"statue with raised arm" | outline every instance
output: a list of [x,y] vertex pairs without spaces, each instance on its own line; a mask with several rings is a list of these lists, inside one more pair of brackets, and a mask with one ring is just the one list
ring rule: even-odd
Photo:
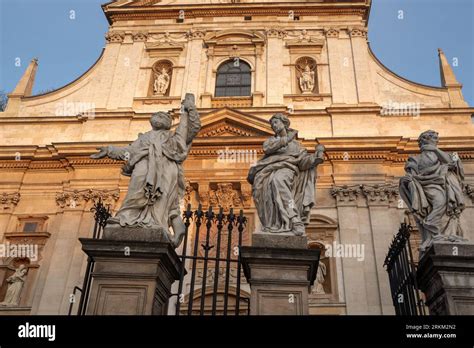
[[253,197],[262,226],[262,233],[288,233],[303,237],[305,233],[305,226],[309,221],[310,211],[315,202],[315,185],[316,181],[315,168],[324,161],[324,146],[318,144],[315,154],[310,154],[297,140],[297,131],[290,128],[290,121],[285,115],[278,113],[269,120],[275,135],[264,142],[263,147],[265,156],[254,165],[249,171],[248,180],[252,187]]
[[170,113],[160,112],[153,114],[150,121],[153,130],[140,135],[131,145],[121,148],[111,146],[99,148],[100,152],[91,156],[94,160],[106,157],[126,161],[121,174],[131,177],[128,191],[122,206],[115,217],[109,219],[104,231],[111,227],[122,227],[127,234],[125,228],[143,228],[161,231],[168,233],[171,226],[175,236],[168,236],[176,247],[181,243],[185,232],[185,227],[181,217],[179,205],[185,191],[185,182],[182,164],[187,157],[193,140],[201,128],[200,119],[194,101],[194,95],[188,93],[182,104],[182,111],[180,121],[175,132],[171,131],[172,117]]
[[422,243],[419,250],[424,251],[435,241],[446,241],[457,242],[464,241],[460,221],[460,216],[465,207],[463,193],[463,186],[464,174],[462,164],[456,154],[449,154],[441,150],[437,146],[439,139],[438,133],[430,129],[419,136],[418,143],[421,150],[420,155],[410,157],[405,166],[406,175],[400,179],[400,195],[414,216],[420,230],[422,238]]

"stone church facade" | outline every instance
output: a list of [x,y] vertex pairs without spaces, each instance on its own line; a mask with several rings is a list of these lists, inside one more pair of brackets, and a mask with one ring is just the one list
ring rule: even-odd
[[401,222],[410,217],[399,197],[398,180],[404,173],[404,164],[409,155],[418,153],[417,138],[422,131],[433,129],[440,133],[442,149],[460,155],[466,174],[466,210],[462,220],[467,239],[474,240],[474,140],[473,109],[464,100],[459,83],[443,52],[439,51],[441,87],[426,86],[404,79],[388,69],[375,57],[368,44],[368,22],[371,0],[311,1],[265,1],[117,0],[102,6],[110,25],[104,50],[94,65],[78,79],[59,89],[42,95],[31,95],[38,62],[33,59],[9,99],[8,107],[0,116],[0,239],[4,245],[38,244],[38,257],[27,259],[5,257],[0,259],[0,302],[4,298],[8,285],[6,280],[22,263],[27,265],[28,271],[17,307],[0,307],[0,314],[67,314],[74,286],[81,287],[87,259],[77,238],[91,237],[94,223],[92,206],[100,197],[116,211],[125,195],[129,178],[120,175],[122,163],[107,159],[96,161],[89,158],[96,148],[105,145],[125,145],[150,128],[149,119],[152,112],[172,110],[177,122],[184,93],[193,93],[201,116],[202,128],[184,165],[188,184],[183,204],[242,209],[249,220],[243,242],[251,245],[252,232],[260,226],[246,179],[249,168],[263,154],[262,142],[273,133],[268,121],[273,113],[282,112],[289,116],[292,128],[299,130],[299,140],[311,153],[318,143],[326,146],[326,162],[318,168],[316,202],[307,231],[310,248],[352,246],[363,251],[363,256],[324,257],[324,278],[310,296],[310,314],[394,314],[387,275],[383,264],[389,245]]

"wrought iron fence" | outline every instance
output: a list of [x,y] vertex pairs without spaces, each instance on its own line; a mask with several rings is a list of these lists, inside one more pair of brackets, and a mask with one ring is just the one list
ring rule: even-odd
[[406,223],[402,223],[398,232],[391,244],[387,255],[384,264],[388,273],[392,298],[395,309],[396,315],[426,315],[425,308],[416,280],[416,268],[410,243],[410,237],[412,230],[412,226]]
[[[240,248],[242,244],[243,233],[247,220],[241,210],[239,215],[235,215],[232,208],[227,215],[221,207],[216,215],[211,206],[205,213],[200,204],[197,210],[193,212],[189,204],[184,214],[184,220],[186,228],[186,232],[183,244],[183,251],[180,257],[182,265],[178,288],[176,304],[176,315],[234,315],[249,314],[249,298],[241,296],[241,286],[242,268],[240,256]],[[190,270],[188,275],[189,283],[185,282],[187,273],[186,264],[190,264]],[[230,278],[234,271],[235,279],[232,285]],[[189,285],[189,291],[184,294],[185,285]],[[189,228],[193,220],[194,232]],[[232,295],[234,300],[231,304],[229,299]],[[191,254],[187,253],[189,247]],[[196,289],[196,284],[201,287]],[[195,303],[195,298],[200,299]],[[213,290],[208,292],[208,288]]]
[[[86,270],[85,274],[82,288],[75,287],[71,298],[74,299],[77,291],[81,292],[81,295],[78,308],[77,315],[85,315],[87,301],[89,296],[90,289],[92,277],[92,273],[94,268],[94,263],[90,257],[88,257]],[[92,239],[100,239],[104,228],[106,224],[108,219],[111,217],[110,208],[104,205],[100,198],[94,205],[92,209],[90,210],[94,212],[94,219],[95,221],[93,234]],[[71,300],[69,310],[68,312],[71,316],[72,311],[75,301]]]
[[[180,257],[182,264],[178,286],[178,293],[171,296],[177,296],[175,315],[209,315],[249,314],[249,296],[241,296],[241,288],[242,268],[240,256],[243,234],[247,221],[241,209],[239,215],[235,215],[232,208],[226,215],[221,207],[216,215],[211,206],[208,211],[203,211],[201,205],[193,212],[189,204],[183,215],[186,229],[182,250]],[[94,263],[89,256],[82,288],[75,287],[71,298],[75,298],[77,292],[81,292],[77,315],[85,315],[91,286]],[[108,219],[111,215],[109,209],[99,200],[92,209],[95,221],[92,239],[100,239],[104,228]],[[71,315],[75,301],[71,301],[68,314]],[[183,293],[186,285],[190,287],[187,296]],[[193,242],[189,246],[190,251],[188,255],[188,244],[192,238]],[[233,297],[234,301],[230,304],[229,297]],[[212,301],[206,301],[209,294]],[[231,276],[236,279],[231,283]],[[199,301],[195,301],[195,297],[199,297]],[[190,274],[190,280],[185,277]],[[185,269],[187,264],[190,270]]]

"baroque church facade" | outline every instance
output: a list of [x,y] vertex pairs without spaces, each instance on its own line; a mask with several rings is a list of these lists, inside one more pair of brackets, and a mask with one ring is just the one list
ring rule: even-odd
[[311,153],[319,143],[326,147],[326,162],[318,167],[316,201],[307,230],[310,248],[353,246],[364,254],[323,257],[318,281],[310,295],[310,314],[394,314],[387,274],[383,266],[388,247],[401,222],[411,218],[399,197],[398,180],[404,173],[404,164],[408,156],[418,152],[417,138],[421,132],[432,128],[440,133],[440,147],[445,151],[456,152],[463,162],[466,175],[466,209],[462,221],[467,238],[474,241],[474,178],[474,110],[463,99],[462,88],[443,52],[439,51],[441,87],[426,86],[403,78],[388,69],[376,58],[368,43],[368,22],[371,0],[308,1],[230,0],[117,0],[102,6],[110,25],[104,50],[94,65],[80,77],[66,86],[42,95],[31,95],[38,62],[33,60],[9,97],[7,109],[0,114],[0,239],[4,245],[38,244],[37,259],[0,258],[0,302],[6,295],[9,277],[23,264],[28,268],[17,306],[0,307],[0,314],[67,314],[75,286],[81,288],[87,261],[77,238],[91,237],[94,224],[92,205],[100,198],[116,212],[125,196],[129,179],[121,175],[121,162],[108,159],[93,160],[88,157],[101,145],[128,145],[140,133],[148,131],[150,115],[158,111],[171,111],[178,122],[181,101],[186,93],[194,93],[201,118],[202,128],[184,165],[187,184],[183,205],[242,209],[249,220],[244,235],[244,244],[252,244],[252,232],[260,227],[247,178],[249,167],[263,155],[262,142],[274,134],[267,120],[275,113],[286,113],[301,142]]

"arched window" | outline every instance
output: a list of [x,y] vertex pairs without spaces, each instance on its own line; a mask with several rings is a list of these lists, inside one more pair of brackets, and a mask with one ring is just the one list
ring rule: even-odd
[[215,97],[242,96],[251,96],[251,69],[249,64],[241,60],[232,60],[224,63],[218,68],[216,82]]

